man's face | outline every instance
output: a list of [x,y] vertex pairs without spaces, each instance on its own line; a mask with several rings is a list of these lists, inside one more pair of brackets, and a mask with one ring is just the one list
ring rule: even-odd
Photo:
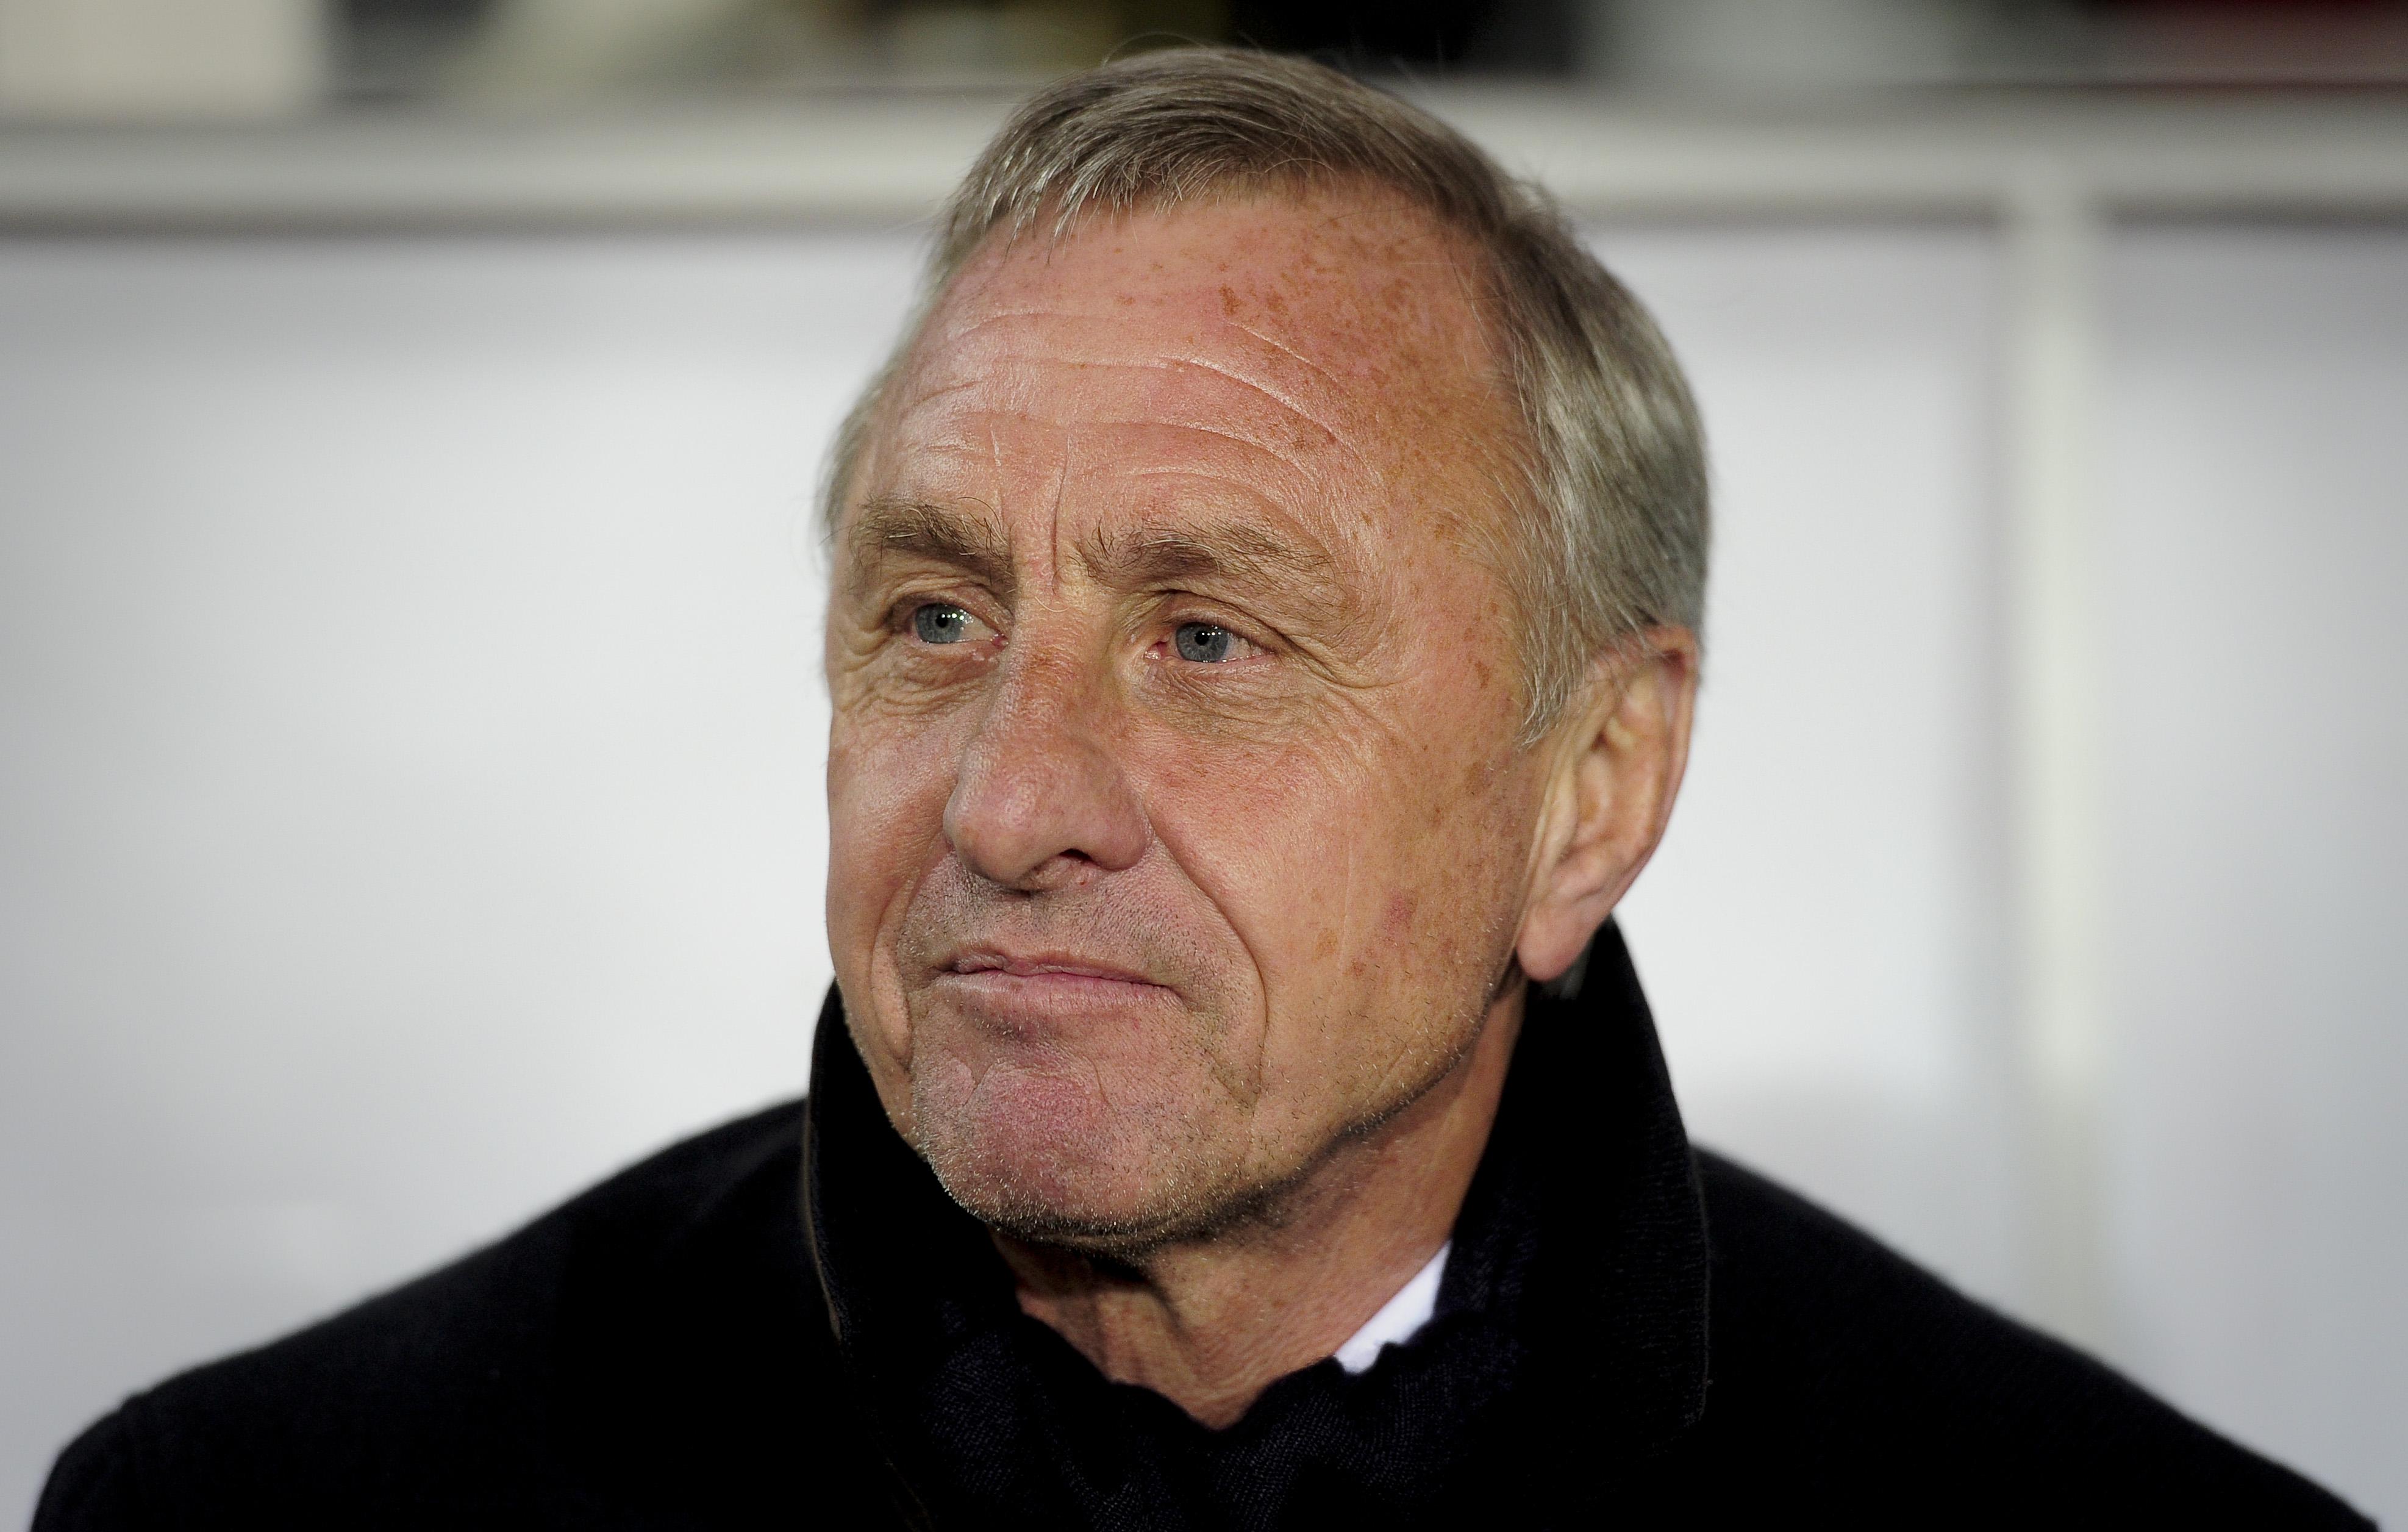
[[1515,617],[1490,559],[1514,423],[1457,241],[1387,200],[1338,194],[1251,199],[1088,222],[1063,240],[988,248],[950,287],[898,375],[838,530],[826,657],[832,692],[830,938],[849,1016],[888,1112],[964,1205],[994,1225],[1037,1238],[1130,1248],[1205,1232],[1249,1210],[1429,1090],[1469,1049],[1512,954],[1528,889],[1541,780],[1531,752],[1520,751]]

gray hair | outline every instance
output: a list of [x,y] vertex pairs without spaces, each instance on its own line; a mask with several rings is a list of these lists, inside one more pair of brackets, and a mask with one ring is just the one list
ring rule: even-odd
[[823,493],[824,530],[835,533],[884,391],[944,288],[993,235],[1061,236],[1083,217],[1259,191],[1363,187],[1397,193],[1468,240],[1487,266],[1489,316],[1526,432],[1513,450],[1527,527],[1498,538],[1504,580],[1522,609],[1526,740],[1536,739],[1583,690],[1591,666],[1606,645],[1656,624],[1701,630],[1710,530],[1702,431],[1681,368],[1646,310],[1584,248],[1544,190],[1509,175],[1462,136],[1416,107],[1312,62],[1269,54],[1200,47],[1140,54],[1061,80],[1022,105],[985,150],[942,211],[916,312],[895,353],[846,418],[832,451]]

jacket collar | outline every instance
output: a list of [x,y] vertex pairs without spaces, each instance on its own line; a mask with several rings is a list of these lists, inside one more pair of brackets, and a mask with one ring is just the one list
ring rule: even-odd
[[[1708,1240],[1701,1188],[1650,1011],[1617,923],[1606,923],[1565,982],[1534,988],[1489,1148],[1458,1219],[1456,1250],[1485,1251],[1487,1261],[1463,1265],[1461,1291],[1441,1290],[1440,1306],[1478,1301],[1482,1266],[1500,1275],[1526,1238],[1519,1329],[1537,1339],[1541,1367],[1595,1413],[1604,1439],[1645,1453],[1696,1424],[1704,1409],[1708,1366]],[[1450,1257],[1447,1290],[1455,1287],[1456,1257]]]

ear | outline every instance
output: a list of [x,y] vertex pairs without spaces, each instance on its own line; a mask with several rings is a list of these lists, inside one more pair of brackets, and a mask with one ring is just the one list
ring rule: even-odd
[[1663,835],[1685,767],[1698,673],[1698,646],[1687,628],[1646,629],[1600,656],[1587,698],[1557,724],[1528,906],[1516,940],[1518,965],[1532,981],[1545,983],[1568,970],[1648,861]]

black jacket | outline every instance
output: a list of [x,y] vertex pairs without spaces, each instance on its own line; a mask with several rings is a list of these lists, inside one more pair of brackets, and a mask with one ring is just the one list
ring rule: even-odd
[[1762,1525],[1842,1517],[1856,1525],[2367,1525],[2318,1488],[2192,1423],[2093,1361],[1978,1306],[1822,1210],[1686,1141],[1628,958],[1609,926],[1577,999],[1534,996],[1493,1138],[1464,1208],[1432,1323],[1358,1378],[1327,1361],[1276,1382],[1236,1426],[1208,1432],[1155,1395],[1106,1381],[1047,1328],[1018,1314],[1000,1259],[883,1121],[832,995],[820,1027],[810,1102],[778,1108],[675,1146],[458,1264],[268,1347],[181,1376],[128,1401],[64,1453],[36,1514],[36,1532],[168,1526],[711,1528],[896,1526]]

